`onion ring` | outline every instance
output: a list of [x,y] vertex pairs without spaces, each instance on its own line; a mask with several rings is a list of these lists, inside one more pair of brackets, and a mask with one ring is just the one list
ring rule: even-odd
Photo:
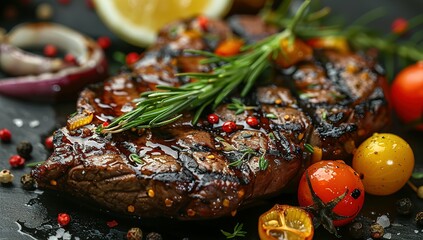
[[[92,39],[62,25],[51,23],[25,23],[17,26],[4,36],[0,49],[0,59],[6,60],[6,64],[0,60],[1,66],[14,75],[21,73],[31,73],[36,75],[30,75],[11,77],[0,79],[0,94],[23,99],[42,101],[55,101],[76,98],[75,94],[88,84],[103,80],[107,77],[107,64],[104,52],[98,44]],[[18,48],[29,47],[43,46],[47,44],[52,44],[65,51],[72,54],[76,57],[78,64],[71,66],[67,66],[56,59],[51,59],[33,54],[28,53]],[[12,63],[10,66],[10,61],[15,61],[15,70]]]

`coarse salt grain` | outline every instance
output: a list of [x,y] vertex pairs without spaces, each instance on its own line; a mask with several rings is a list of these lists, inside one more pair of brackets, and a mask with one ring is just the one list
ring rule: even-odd
[[29,122],[29,126],[32,128],[38,127],[40,124],[41,123],[37,120],[33,120]]
[[57,229],[56,233],[56,237],[59,238],[63,237],[63,235],[65,231],[65,229],[64,228],[61,228]]
[[392,235],[391,233],[387,233],[383,235],[383,238],[386,239],[391,239]]
[[69,232],[65,232],[63,235],[63,240],[71,240],[72,236]]
[[16,119],[13,119],[13,123],[18,127],[22,127],[23,125],[23,120],[18,118],[14,118]]
[[389,218],[385,215],[381,215],[379,218],[378,216],[376,222],[380,224],[383,228],[386,228],[390,226],[390,222]]

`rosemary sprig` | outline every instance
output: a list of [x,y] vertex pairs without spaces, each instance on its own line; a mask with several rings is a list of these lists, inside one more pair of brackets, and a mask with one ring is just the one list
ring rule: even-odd
[[106,127],[99,127],[98,131],[102,133],[115,133],[120,132],[134,128],[149,128],[162,126],[170,123],[182,117],[182,111],[197,109],[192,121],[195,124],[206,107],[211,106],[215,108],[231,93],[240,86],[243,86],[241,93],[241,97],[245,96],[250,90],[261,73],[270,66],[270,58],[283,50],[280,47],[280,40],[285,39],[293,40],[296,26],[300,23],[304,16],[311,0],[305,0],[296,13],[288,25],[286,29],[279,33],[271,36],[257,43],[244,47],[239,55],[231,57],[222,57],[211,53],[200,51],[189,51],[208,57],[203,63],[219,63],[223,62],[224,64],[217,67],[210,73],[187,73],[177,74],[180,76],[186,76],[198,80],[179,87],[157,86],[158,91],[151,91],[142,93],[135,109],[115,119],[111,124]]
[[222,234],[228,239],[231,239],[237,237],[246,237],[244,236],[248,233],[247,232],[243,230],[243,224],[241,223],[237,223],[234,228],[233,232],[232,233],[221,230]]

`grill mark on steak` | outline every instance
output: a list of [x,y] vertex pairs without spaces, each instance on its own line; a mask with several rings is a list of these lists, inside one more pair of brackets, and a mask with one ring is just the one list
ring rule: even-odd
[[[83,90],[77,103],[78,112],[88,111],[95,115],[92,123],[73,131],[63,128],[56,131],[54,138],[55,148],[53,154],[44,164],[33,170],[32,174],[41,188],[60,190],[95,202],[116,212],[147,217],[161,216],[182,219],[197,219],[212,218],[234,214],[239,207],[249,202],[278,193],[297,173],[308,159],[303,147],[306,142],[322,147],[325,158],[337,158],[348,155],[350,141],[357,143],[386,124],[388,112],[383,90],[380,86],[383,79],[374,69],[371,61],[355,54],[342,54],[332,51],[316,52],[313,60],[303,62],[294,68],[270,74],[271,79],[264,81],[243,100],[245,104],[257,106],[252,110],[247,110],[237,115],[226,107],[228,103],[221,104],[214,112],[220,119],[219,124],[211,125],[204,117],[195,125],[191,124],[192,113],[185,113],[182,118],[164,127],[102,136],[95,133],[95,127],[105,121],[109,121],[135,107],[133,100],[142,92],[156,89],[157,84],[177,86],[187,83],[190,79],[175,77],[177,72],[195,71],[208,72],[212,70],[212,66],[203,66],[198,63],[202,57],[184,53],[183,48],[211,50],[219,42],[233,35],[225,23],[214,20],[205,33],[199,33],[194,19],[170,24],[161,31],[157,41],[131,69],[107,80],[102,84],[93,85]],[[235,121],[238,129],[232,133],[224,133],[221,128],[224,121]],[[256,116],[260,125],[252,128],[245,122],[246,116]],[[262,155],[269,163],[267,170],[261,170],[258,164]],[[141,164],[131,162],[130,154],[137,154],[142,160]],[[345,67],[351,62],[358,66],[351,74]],[[371,73],[364,83],[359,82],[361,73]],[[270,34],[268,27],[261,34],[258,30],[254,34],[263,35]],[[332,90],[343,98],[337,98],[329,94]],[[240,166],[230,166],[241,158]],[[134,206],[135,212],[128,212],[128,206]],[[309,94],[308,98],[302,98],[301,93]],[[269,118],[267,114],[274,114],[274,118]],[[58,184],[51,184],[53,179]]]

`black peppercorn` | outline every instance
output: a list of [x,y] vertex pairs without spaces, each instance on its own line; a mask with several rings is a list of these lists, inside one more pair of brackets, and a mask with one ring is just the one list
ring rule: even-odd
[[150,232],[146,237],[146,240],[161,240],[163,239],[161,235],[158,233],[154,232]]
[[348,228],[349,232],[348,232],[350,236],[354,239],[365,239],[369,237],[370,237],[370,226],[372,222],[372,220],[366,217],[362,216],[359,216],[355,219],[354,219],[352,223],[350,223]]
[[36,183],[34,178],[29,174],[24,174],[21,178],[20,180],[22,185],[22,188],[29,191],[32,190],[33,190],[37,187],[35,187]]
[[384,227],[377,223],[375,223],[371,225],[370,228],[371,237],[374,239],[378,239],[383,237],[384,233]]
[[406,215],[410,214],[411,211],[413,207],[413,205],[410,199],[408,198],[404,198],[400,199],[395,203],[397,212],[402,215]]
[[27,141],[23,141],[18,144],[16,149],[19,156],[26,158],[29,158],[31,153],[33,149],[32,144]]
[[138,228],[134,227],[136,228],[131,228],[127,233],[126,238],[129,240],[142,240],[143,234],[140,228]]
[[423,212],[418,212],[416,215],[415,219],[416,223],[417,226],[422,227],[423,227]]

